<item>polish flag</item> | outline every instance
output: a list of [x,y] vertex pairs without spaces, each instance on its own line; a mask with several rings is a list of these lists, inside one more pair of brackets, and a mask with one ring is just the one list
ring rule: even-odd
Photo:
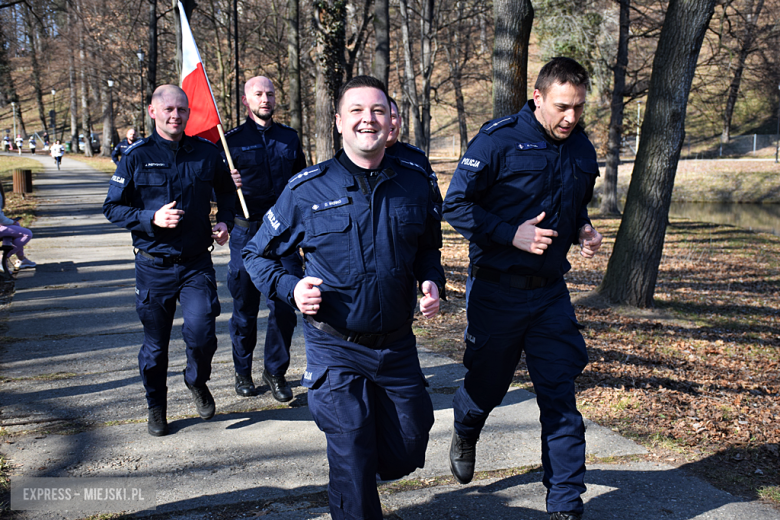
[[221,124],[221,119],[214,98],[207,75],[203,67],[202,61],[182,4],[178,2],[179,11],[182,29],[182,62],[181,87],[187,95],[189,102],[190,113],[185,132],[187,136],[197,136],[207,139],[215,144],[221,139],[217,126]]

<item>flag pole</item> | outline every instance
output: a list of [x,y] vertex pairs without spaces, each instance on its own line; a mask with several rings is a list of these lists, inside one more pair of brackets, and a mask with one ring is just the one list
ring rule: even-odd
[[[222,125],[220,122],[217,127],[220,137],[221,142],[223,146],[225,152],[228,165],[231,171],[235,169],[233,164],[232,157],[230,153],[223,129]],[[244,214],[246,219],[249,220],[249,214],[243,194],[241,188],[237,188],[237,192],[242,208]]]

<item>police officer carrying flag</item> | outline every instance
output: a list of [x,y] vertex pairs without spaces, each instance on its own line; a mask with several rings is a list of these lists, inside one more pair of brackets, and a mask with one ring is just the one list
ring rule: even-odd
[[488,416],[506,394],[523,350],[537,397],[542,427],[543,482],[547,490],[547,507],[551,520],[579,520],[583,510],[585,459],[585,432],[582,418],[576,408],[574,381],[587,364],[587,352],[563,276],[571,267],[566,257],[571,245],[579,243],[583,257],[591,258],[601,245],[602,237],[591,225],[587,210],[598,171],[595,149],[577,123],[583,111],[588,83],[588,73],[574,60],[556,57],[541,69],[531,101],[516,114],[485,123],[456,169],[444,203],[444,214],[448,222],[470,241],[470,266],[466,289],[468,326],[465,334],[466,350],[463,361],[468,371],[454,398],[454,429],[449,460],[454,477],[461,483],[468,483],[473,478],[478,438]]
[[[304,314],[307,366],[302,382],[308,389],[309,408],[318,427],[326,434],[330,472],[329,491],[330,511],[333,519],[382,519],[381,507],[376,486],[376,479],[397,479],[423,466],[429,431],[433,423],[433,407],[424,383],[411,326],[417,301],[417,287],[424,293],[419,305],[424,316],[436,314],[445,280],[440,261],[441,231],[438,187],[423,169],[384,154],[389,128],[390,111],[384,84],[374,78],[358,75],[343,87],[337,106],[336,124],[343,137],[344,147],[335,157],[293,176],[274,207],[265,214],[262,227],[244,250],[245,267],[262,292],[295,305]],[[301,248],[304,254],[306,278],[287,273],[280,259]]]
[[[249,397],[257,394],[252,375],[253,352],[257,342],[257,319],[261,296],[244,267],[241,251],[261,226],[263,215],[276,201],[290,177],[305,168],[306,162],[296,130],[273,121],[275,105],[275,88],[268,78],[260,76],[247,80],[242,101],[249,111],[246,122],[225,134],[236,171],[233,175],[236,186],[242,189],[250,215],[248,219],[236,214],[230,241],[231,258],[229,263],[227,284],[234,301],[232,317],[229,322],[235,372],[235,389],[238,396]],[[266,298],[269,314],[265,339],[263,380],[268,384],[275,399],[281,402],[292,401],[292,392],[285,378],[290,361],[290,349],[292,337],[297,321],[295,309],[286,302],[275,298]],[[296,251],[281,260],[286,270],[301,277],[302,269],[300,255]]]
[[[216,146],[207,140],[184,135],[189,113],[187,96],[178,86],[164,85],[155,90],[148,113],[155,122],[155,130],[149,138],[141,139],[127,149],[110,183],[102,211],[110,221],[131,231],[136,252],[136,308],[144,329],[144,341],[138,354],[140,372],[145,389],[148,408],[148,432],[155,437],[169,434],[167,419],[167,393],[168,347],[177,298],[181,304],[184,321],[182,329],[187,361],[184,371],[184,383],[191,393],[199,415],[206,421],[215,414],[215,402],[206,384],[210,376],[212,359],[217,347],[215,320],[220,313],[215,274],[210,253],[213,241],[223,245],[227,242],[234,212],[235,186]],[[215,192],[218,206],[215,227],[210,224],[210,201]]]

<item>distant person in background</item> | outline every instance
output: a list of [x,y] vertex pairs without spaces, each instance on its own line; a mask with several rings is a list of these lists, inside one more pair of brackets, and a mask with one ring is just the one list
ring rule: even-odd
[[29,149],[31,150],[31,154],[35,155],[37,144],[37,142],[34,136],[34,135],[29,137]]
[[135,141],[136,135],[136,130],[132,128],[127,131],[126,138],[117,145],[112,152],[111,156],[114,163],[118,165],[120,160],[125,154],[126,149],[132,145]]
[[0,237],[12,237],[14,249],[9,252],[8,256],[16,254],[17,258],[15,265],[17,269],[22,269],[35,268],[37,264],[27,258],[24,252],[24,246],[29,242],[32,237],[32,233],[29,229],[21,227],[18,223],[19,219],[13,219],[4,215],[3,211],[5,200],[4,192],[0,182]]
[[49,136],[48,132],[45,131],[43,135],[44,147],[44,149],[48,149],[48,148],[50,144],[49,140]]
[[410,144],[399,141],[399,136],[402,129],[403,122],[399,112],[397,104],[394,99],[389,97],[388,100],[391,108],[390,131],[386,145],[386,153],[408,163],[412,163],[417,166],[426,171],[431,182],[436,182],[436,177],[433,171],[429,160],[424,151]]
[[7,151],[11,149],[11,142],[10,138],[8,134],[6,134],[3,139],[3,151]]
[[23,153],[22,152],[23,143],[24,141],[20,134],[18,134],[15,140],[15,143],[19,154]]
[[50,153],[54,160],[58,170],[60,170],[61,160],[64,154],[64,148],[58,139],[53,146],[52,144]]

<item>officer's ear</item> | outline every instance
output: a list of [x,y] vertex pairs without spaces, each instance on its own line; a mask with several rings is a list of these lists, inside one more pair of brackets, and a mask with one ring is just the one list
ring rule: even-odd
[[335,116],[335,120],[337,129],[340,135],[342,132],[342,123],[341,118],[339,113],[336,113]]

